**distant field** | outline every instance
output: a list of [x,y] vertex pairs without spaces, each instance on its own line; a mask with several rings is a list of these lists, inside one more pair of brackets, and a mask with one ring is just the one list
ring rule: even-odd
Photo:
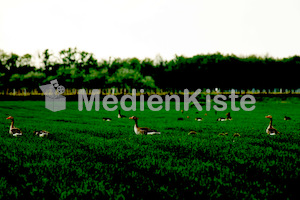
[[[220,122],[215,121],[219,117],[225,117],[225,113],[230,112],[230,103],[226,111],[215,113],[214,110],[196,113],[195,107],[184,113],[174,110],[174,104],[171,105],[171,111],[164,111],[154,112],[147,109],[143,111],[123,111],[122,114],[128,117],[133,115],[139,117],[139,125],[159,130],[162,134],[152,136],[136,135],[133,131],[134,121],[127,118],[117,119],[117,111],[111,112],[106,111],[101,107],[100,111],[78,111],[77,102],[67,102],[67,109],[55,113],[45,109],[45,101],[1,101],[0,106],[0,199],[27,198],[54,198],[69,199],[89,197],[111,199],[123,198],[130,199],[145,199],[150,198],[150,193],[159,198],[189,199],[193,197],[232,199],[276,199],[295,199],[298,194],[293,188],[299,184],[300,160],[300,114],[300,101],[257,102],[255,111],[248,112],[244,111],[231,112],[232,121]],[[10,121],[5,119],[10,115],[15,118],[15,125],[23,131],[24,135],[18,139],[8,135]],[[264,117],[270,114],[274,117],[273,125],[282,135],[270,137],[265,131],[270,121]],[[35,129],[40,130],[47,130],[53,134],[48,138],[39,138],[32,134]],[[198,131],[199,135],[187,136],[190,130]],[[102,117],[109,117],[113,119],[109,122],[102,121]],[[291,117],[292,121],[283,121],[285,115]],[[203,121],[199,122],[195,121],[195,117],[204,117]],[[233,133],[239,133],[241,137],[233,139]],[[221,136],[217,134],[227,132],[229,136]],[[177,121],[178,117],[183,117],[184,121]]]

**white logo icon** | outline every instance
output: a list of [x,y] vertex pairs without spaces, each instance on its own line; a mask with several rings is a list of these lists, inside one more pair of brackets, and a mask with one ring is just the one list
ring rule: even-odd
[[64,86],[59,85],[57,80],[55,79],[51,81],[50,80],[50,84],[40,86],[40,88],[44,94],[45,96],[45,108],[46,108],[54,112],[67,109],[66,108],[66,97],[62,96],[61,93],[62,95],[65,91],[65,90]]

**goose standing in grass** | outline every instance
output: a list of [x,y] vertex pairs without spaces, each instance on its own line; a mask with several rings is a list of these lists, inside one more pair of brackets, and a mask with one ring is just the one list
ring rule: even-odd
[[118,113],[118,118],[126,118],[126,116],[121,114],[120,110],[118,110],[119,114]]
[[7,118],[5,119],[10,119],[11,121],[10,129],[9,130],[9,134],[11,134],[11,135],[16,137],[18,136],[22,136],[22,132],[18,127],[17,129],[14,125],[14,118],[11,116],[10,116]]
[[48,137],[49,136],[49,132],[44,130],[40,130],[38,131],[34,131],[35,135],[38,135],[40,137]]
[[104,117],[103,118],[102,117],[103,121],[111,121],[113,119]]
[[231,115],[230,117],[230,112],[229,111],[226,115],[226,117],[227,115],[226,120],[232,120]]
[[134,116],[130,117],[129,118],[129,119],[133,119],[135,122],[134,128],[134,132],[138,135],[156,135],[161,134],[161,133],[155,130],[145,127],[139,127],[138,125],[138,121],[137,123],[138,118]]
[[269,115],[265,117],[270,119],[270,122],[268,128],[267,126],[266,133],[269,135],[275,135],[279,133],[273,126],[272,123],[272,117],[273,116]]

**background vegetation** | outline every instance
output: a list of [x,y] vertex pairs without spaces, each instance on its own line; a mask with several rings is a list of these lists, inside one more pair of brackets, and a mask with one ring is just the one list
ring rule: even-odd
[[192,57],[177,56],[173,59],[169,61],[163,60],[159,55],[153,60],[148,58],[141,60],[134,58],[122,59],[118,58],[98,61],[93,54],[84,51],[80,51],[75,48],[69,48],[56,54],[47,49],[39,54],[39,68],[32,64],[32,55],[27,54],[22,56],[17,55],[13,53],[8,54],[0,50],[0,89],[35,89],[40,85],[46,83],[55,78],[59,79],[60,84],[70,89],[73,88],[108,88],[112,87],[119,88],[141,88],[145,89],[150,88],[157,88],[167,90],[181,90],[187,88],[191,90],[201,88],[244,89],[268,89],[279,88],[292,90],[300,88],[300,84],[298,80],[298,72],[300,64],[300,57],[296,56],[280,59],[265,57],[250,56],[246,57],[238,57],[234,55],[223,55],[219,53],[204,55],[196,55]]

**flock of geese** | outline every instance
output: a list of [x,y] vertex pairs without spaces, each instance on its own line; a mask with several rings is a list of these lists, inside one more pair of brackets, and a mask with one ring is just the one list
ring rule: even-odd
[[[138,118],[134,116],[128,118],[131,119],[135,121],[134,130],[135,134],[140,135],[158,135],[162,133],[158,131],[150,128],[144,127],[139,127],[138,124]],[[11,115],[7,119],[11,120],[11,126],[10,124],[9,134],[15,137],[21,136],[23,135],[22,131],[14,126],[14,119]],[[265,117],[271,120],[270,121],[269,125],[266,130],[267,135],[276,135],[280,133],[274,128],[272,123],[273,119],[271,115],[269,115]],[[49,132],[44,130],[37,130],[39,131],[34,131],[34,134],[40,137],[47,137],[49,136]],[[218,118],[217,121],[223,121],[232,120],[232,117],[230,116],[230,112],[226,114],[226,118]],[[118,118],[127,118],[127,117],[121,114],[120,110],[119,109]],[[198,133],[195,131],[191,131],[187,134],[190,135],[194,135]],[[110,121],[113,119],[109,118],[103,117],[103,121]],[[240,137],[240,133],[235,133],[234,132],[233,137]],[[195,120],[197,121],[201,121],[204,119],[202,118],[196,117]],[[285,115],[284,120],[291,120],[291,118],[286,116]],[[221,133],[218,135],[226,136],[229,134],[227,133]],[[183,120],[182,116],[181,118],[178,118],[178,120]],[[183,114],[183,110],[181,110],[182,115]],[[195,113],[198,114],[198,112]],[[207,114],[204,115],[207,116]],[[186,117],[189,118],[189,116]]]

